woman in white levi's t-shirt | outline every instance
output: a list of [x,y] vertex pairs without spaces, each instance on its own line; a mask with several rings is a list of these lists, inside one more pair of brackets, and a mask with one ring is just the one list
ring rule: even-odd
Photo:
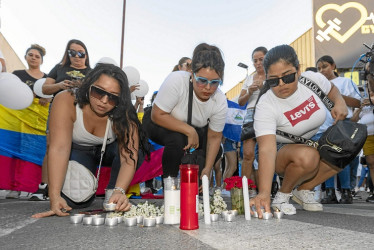
[[[277,209],[287,214],[296,214],[296,209],[289,201],[290,196],[307,211],[319,211],[323,209],[321,204],[315,202],[313,188],[338,172],[337,168],[328,165],[321,160],[317,150],[304,144],[296,144],[284,138],[276,136],[277,129],[309,139],[317,132],[318,128],[324,121],[326,113],[324,105],[315,93],[298,81],[300,74],[300,66],[296,53],[293,48],[288,45],[280,45],[268,51],[264,59],[264,67],[267,79],[261,92],[259,100],[256,106],[254,124],[259,151],[259,194],[250,200],[250,205],[256,208],[260,218],[262,217],[261,207],[265,208],[265,212],[271,212],[270,207],[271,186],[274,172],[283,177],[283,182],[272,203],[273,209]],[[322,89],[335,104],[331,112],[332,116],[335,120],[343,120],[347,114],[347,107],[338,90],[322,74],[311,72],[304,72],[303,76],[312,80]]]
[[[247,105],[247,112],[245,116],[243,121],[243,125],[249,122],[253,122],[253,113],[256,102],[258,97],[260,93],[260,89],[263,87],[263,83],[265,79],[265,74],[263,66],[263,60],[268,50],[264,47],[257,47],[252,53],[252,57],[253,65],[257,71],[253,74],[248,76],[242,87],[242,89],[238,100],[238,104],[242,106]],[[255,155],[255,139],[251,139],[243,140],[243,158],[241,172],[241,176],[245,176],[250,180],[252,173],[252,167]],[[256,173],[255,175],[257,180]]]

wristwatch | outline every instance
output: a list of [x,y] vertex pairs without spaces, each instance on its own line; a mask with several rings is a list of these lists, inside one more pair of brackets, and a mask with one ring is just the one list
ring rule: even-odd
[[123,188],[119,187],[116,187],[112,190],[114,191],[118,190],[119,191],[123,194],[126,194],[125,190]]

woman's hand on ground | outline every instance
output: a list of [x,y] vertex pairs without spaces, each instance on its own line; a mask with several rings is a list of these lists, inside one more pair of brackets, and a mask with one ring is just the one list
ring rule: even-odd
[[72,208],[68,206],[65,200],[61,197],[58,198],[50,201],[50,204],[51,210],[44,212],[39,213],[32,215],[32,218],[42,218],[51,216],[55,215],[60,216],[67,216],[70,214],[68,213],[71,209],[72,211]]

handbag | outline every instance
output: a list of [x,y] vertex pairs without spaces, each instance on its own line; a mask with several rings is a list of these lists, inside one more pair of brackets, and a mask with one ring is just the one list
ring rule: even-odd
[[254,122],[252,121],[250,122],[248,122],[242,125],[240,140],[243,141],[254,138],[255,136],[255,131],[253,126]]
[[85,202],[89,200],[96,192],[98,187],[98,183],[100,175],[100,171],[107,141],[110,120],[108,118],[107,122],[106,129],[101,150],[101,155],[97,177],[88,169],[83,165],[73,160],[69,161],[65,178],[64,183],[62,189],[62,193],[67,197],[73,201],[77,203]]
[[[323,133],[318,142],[298,136],[293,135],[279,130],[275,133],[298,143],[303,143],[309,146],[311,146],[317,149],[320,155],[321,159],[329,163],[342,169],[354,159],[361,150],[367,138],[367,129],[366,125],[357,123],[347,120],[342,121],[340,119],[337,123],[331,126]],[[319,96],[330,112],[334,104],[320,88],[320,87],[311,80],[302,76],[298,80]]]
[[302,143],[317,149],[322,160],[339,168],[342,169],[354,159],[361,150],[366,140],[367,134],[367,129],[366,125],[353,122],[351,121],[345,120],[343,121],[339,121],[335,124],[329,127],[322,135],[318,141],[315,141],[298,136],[293,135],[283,131],[277,130],[275,134],[280,135],[297,143]]

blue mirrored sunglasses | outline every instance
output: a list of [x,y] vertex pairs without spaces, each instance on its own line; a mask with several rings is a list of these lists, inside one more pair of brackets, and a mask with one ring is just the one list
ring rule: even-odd
[[201,85],[205,85],[209,84],[213,87],[218,87],[218,85],[222,85],[222,80],[220,79],[208,80],[207,78],[201,77],[197,77],[195,73],[193,74],[196,82]]

